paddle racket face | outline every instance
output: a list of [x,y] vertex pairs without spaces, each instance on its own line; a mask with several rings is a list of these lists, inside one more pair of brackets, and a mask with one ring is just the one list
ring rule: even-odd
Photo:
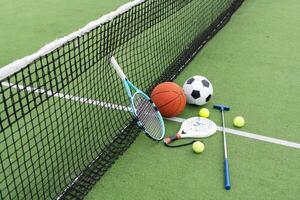
[[212,121],[206,118],[196,117],[191,117],[193,118],[186,119],[182,124],[180,129],[178,133],[169,137],[166,137],[164,140],[165,144],[169,144],[174,141],[183,138],[203,138],[208,137],[216,133],[217,129],[217,128],[216,124]]
[[131,83],[127,78],[121,68],[118,64],[114,57],[111,58],[111,63],[114,68],[119,76],[121,78],[128,95],[131,102],[131,112],[133,116],[137,119],[137,123],[144,131],[149,137],[155,140],[160,140],[164,138],[165,134],[165,129],[163,119],[160,113],[155,105],[147,95]]
[[216,124],[212,121],[206,118],[197,117],[193,117],[188,119],[183,122],[180,131],[177,133],[181,135],[181,138],[188,138],[186,137],[195,138],[201,138],[208,137],[212,135],[216,132],[217,128]]

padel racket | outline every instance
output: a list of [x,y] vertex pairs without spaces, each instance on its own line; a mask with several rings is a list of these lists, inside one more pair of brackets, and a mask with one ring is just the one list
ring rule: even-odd
[[114,57],[111,57],[110,61],[112,65],[121,79],[123,83],[129,97],[131,104],[131,112],[133,116],[137,119],[137,123],[144,131],[149,137],[155,140],[160,140],[164,138],[165,134],[165,129],[163,119],[160,113],[155,105],[147,95],[131,83],[127,78],[119,65]]
[[174,141],[183,138],[203,138],[208,137],[212,135],[217,131],[217,127],[215,123],[212,121],[206,118],[197,117],[194,117],[187,119],[183,122],[179,131],[177,134],[165,138],[164,141],[165,144],[169,144]]

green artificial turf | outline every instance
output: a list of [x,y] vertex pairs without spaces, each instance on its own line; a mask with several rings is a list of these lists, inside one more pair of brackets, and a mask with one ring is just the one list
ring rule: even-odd
[[[299,5],[296,0],[286,2],[282,0],[253,0],[245,2],[225,28],[211,40],[204,49],[188,66],[175,81],[181,86],[188,77],[198,74],[203,75],[210,79],[214,87],[214,97],[205,107],[209,108],[211,112],[211,119],[221,126],[220,113],[212,108],[213,103],[222,103],[231,106],[232,110],[226,113],[226,120],[228,127],[233,128],[232,123],[233,118],[238,115],[244,116],[246,120],[246,125],[242,130],[296,142],[300,142],[297,104],[300,99],[299,92],[300,86],[300,59],[299,50],[300,20]],[[219,131],[215,136],[205,139],[206,149],[202,155],[194,154],[190,146],[174,149],[165,147],[162,143],[158,144],[141,135],[131,147],[113,166],[96,185],[86,198],[87,200],[106,199],[146,199],[185,199],[189,200],[203,199],[296,199],[300,194],[299,188],[300,178],[298,171],[300,166],[299,159],[300,154],[299,150],[240,137],[228,134],[229,157],[232,187],[231,191],[225,191],[223,184],[223,151],[222,136]],[[185,118],[197,115],[199,108],[194,106],[187,106],[181,117]],[[166,121],[167,134],[173,134],[181,127],[178,123]]]
[[[296,142],[300,142],[298,108],[300,84],[300,57],[299,53],[300,47],[299,39],[300,31],[300,5],[297,0],[246,0],[243,6],[237,12],[227,26],[210,41],[207,45],[178,77],[175,81],[181,86],[188,77],[198,74],[206,76],[214,84],[214,98],[204,107],[210,108],[212,120],[221,126],[220,113],[212,108],[213,103],[223,103],[232,107],[231,111],[226,113],[226,123],[231,129],[234,116],[241,115],[246,118],[246,125],[242,130]],[[163,144],[154,142],[142,134],[125,154],[119,158],[112,167],[93,188],[86,198],[88,200],[106,199],[111,200],[119,199],[142,200],[154,199],[163,200],[184,199],[188,200],[203,199],[295,199],[300,195],[299,150],[240,137],[228,134],[228,144],[232,189],[229,193],[223,189],[223,155],[222,136],[219,132],[214,136],[203,140],[205,144],[205,150],[203,154],[197,155],[192,152],[191,146],[179,148],[166,148]],[[71,1],[47,0],[40,1],[26,0],[21,1],[1,0],[0,13],[0,67],[22,57],[35,52],[45,44],[74,31],[102,15],[115,9],[129,0],[100,1],[96,0],[83,1],[75,0]],[[185,118],[197,115],[199,108],[194,106],[187,106],[184,113],[179,116]],[[167,134],[173,134],[179,129],[180,124],[166,121]],[[47,180],[50,185],[56,180]]]
[[15,60],[36,52],[39,49],[46,44],[56,39],[72,33],[85,25],[89,22],[96,19],[105,14],[109,13],[130,0],[91,0],[87,1],[77,0],[43,0],[39,1],[31,0],[0,0],[0,67],[1,67]]
[[[193,154],[191,146],[174,149],[175,148],[167,148],[161,143],[158,144],[150,140],[145,136],[141,135],[128,151],[123,155],[94,187],[85,199],[92,200],[105,199],[144,200],[159,199],[163,200],[184,199],[188,200],[207,199],[292,199],[299,194],[298,186],[300,177],[297,172],[300,166],[298,159],[300,152],[293,149],[268,144],[234,136],[228,134],[228,140],[230,161],[230,167],[232,187],[231,191],[226,191],[223,187],[223,161],[222,136],[219,131],[216,136],[203,140],[206,148],[203,154],[199,155]],[[175,123],[167,123],[167,131],[174,133],[180,126]]]
[[[300,56],[299,52],[300,46],[299,38],[300,32],[300,5],[295,1],[290,1],[288,4],[281,0],[271,1],[264,0],[256,1],[246,1],[239,11],[235,15],[232,21],[223,29],[189,65],[180,75],[177,79],[176,82],[182,85],[187,78],[193,75],[200,74],[206,76],[212,83],[214,87],[214,95],[212,100],[206,107],[212,111],[211,119],[220,120],[219,112],[211,110],[214,103],[221,103],[231,106],[231,111],[226,113],[226,121],[228,126],[232,128],[232,121],[235,116],[240,115],[244,116],[246,120],[246,125],[243,129],[251,132],[298,142],[300,142],[299,128],[300,130],[298,102],[300,101],[299,90],[300,92]],[[194,106],[188,106],[182,117],[188,117],[196,115],[198,111]]]

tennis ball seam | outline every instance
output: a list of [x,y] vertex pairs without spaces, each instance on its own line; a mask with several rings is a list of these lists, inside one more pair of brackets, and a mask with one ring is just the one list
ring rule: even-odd
[[[205,147],[204,143],[200,141],[197,141],[193,143],[192,148],[195,153],[199,154],[203,152],[205,148]],[[202,146],[201,150],[197,148],[199,148],[200,147],[198,145],[200,145]],[[197,143],[200,143],[198,144],[197,146]],[[201,151],[198,151],[199,150]]]
[[234,118],[233,122],[234,126],[238,127],[239,128],[244,126],[245,125],[245,121],[243,117],[239,116],[238,116]]
[[[207,119],[210,115],[210,113],[209,109],[205,108],[201,108],[199,111],[199,116],[202,117],[206,117]],[[201,114],[201,110],[203,112],[205,110],[207,111],[207,117],[206,115],[204,116],[202,112],[202,116]]]

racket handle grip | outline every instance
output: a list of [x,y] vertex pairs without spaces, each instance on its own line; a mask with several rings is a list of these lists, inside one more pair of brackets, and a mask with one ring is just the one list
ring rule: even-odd
[[124,80],[126,79],[126,77],[117,61],[113,55],[110,60],[111,64],[114,68],[121,79]]
[[180,139],[181,138],[179,134],[176,134],[165,138],[164,141],[165,144],[169,144],[176,140]]
[[225,182],[225,188],[226,190],[230,190],[231,187],[230,182],[229,167],[228,159],[225,159],[224,162],[224,168]]

